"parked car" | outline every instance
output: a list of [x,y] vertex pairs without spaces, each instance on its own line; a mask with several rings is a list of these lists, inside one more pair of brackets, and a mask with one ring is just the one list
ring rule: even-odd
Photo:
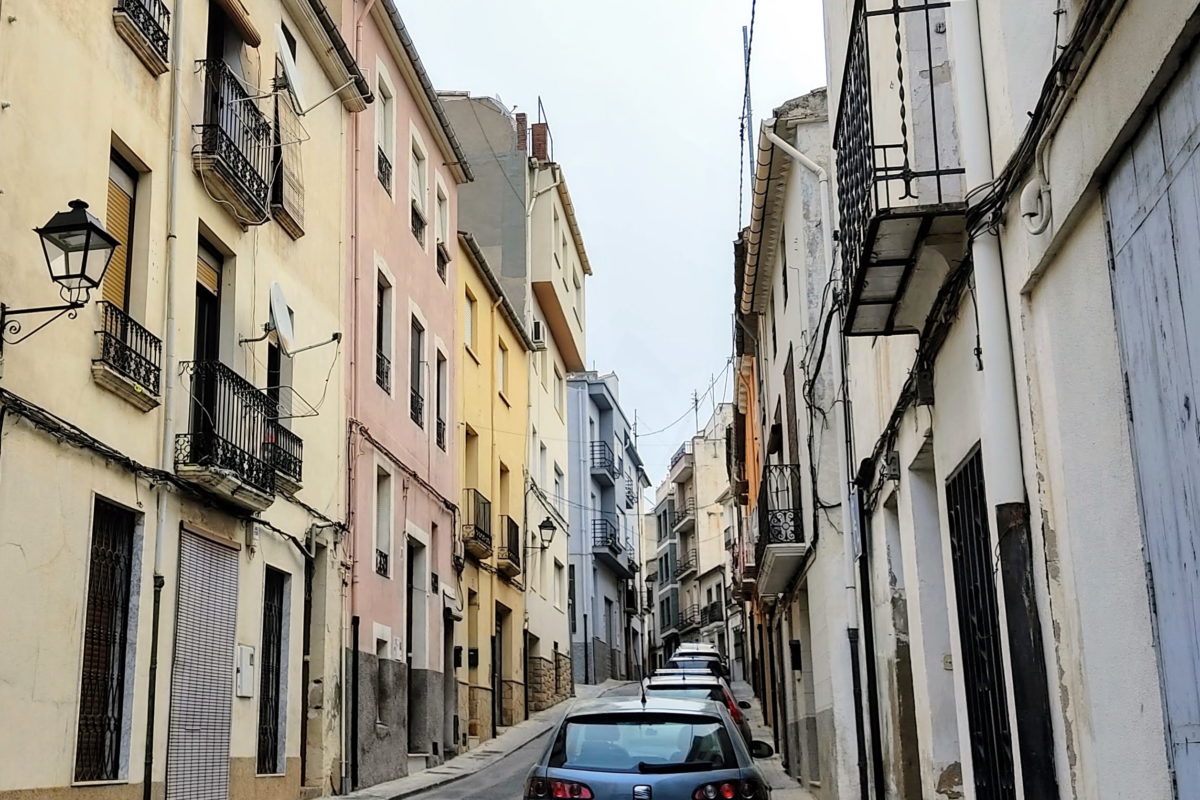
[[710,700],[724,704],[747,744],[752,741],[752,734],[749,722],[743,711],[752,708],[751,704],[744,701],[738,702],[729,686],[723,679],[704,673],[686,673],[677,675],[662,675],[647,679],[645,687],[646,694],[651,697],[666,697],[678,699],[701,700]]
[[703,669],[718,677],[727,678],[728,672],[721,657],[715,654],[711,655],[697,652],[686,652],[682,653],[676,652],[668,661],[665,667],[679,669]]
[[768,800],[771,790],[752,759],[773,756],[772,746],[763,742],[746,743],[738,733],[724,705],[710,701],[675,700],[644,695],[640,698],[595,700],[577,705],[566,714],[550,738],[546,751],[530,770],[525,787],[525,800],[572,798],[579,800],[629,800],[634,797],[655,800],[708,800],[737,797],[741,800]]
[[679,644],[675,651],[676,654],[689,653],[698,653],[720,657],[720,652],[716,646],[708,643],[684,642]]

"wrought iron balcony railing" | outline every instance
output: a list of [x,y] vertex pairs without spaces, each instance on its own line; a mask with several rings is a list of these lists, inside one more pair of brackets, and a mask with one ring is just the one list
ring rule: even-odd
[[679,629],[684,630],[698,626],[701,618],[699,604],[693,604],[681,609],[680,614]]
[[176,435],[175,467],[198,467],[228,473],[263,493],[273,493],[275,485],[275,465],[269,460],[268,445],[278,428],[273,416],[273,404],[264,393],[220,361],[182,362],[181,367],[190,382],[191,411],[190,432]]
[[146,44],[160,62],[165,63],[168,59],[171,13],[161,0],[116,0],[114,11],[125,15],[144,39]]
[[393,169],[391,161],[382,147],[377,147],[377,175],[380,182],[384,189],[390,194],[392,189]]
[[605,548],[615,555],[620,555],[623,551],[623,547],[619,539],[617,526],[605,517],[599,517],[592,520],[592,542],[594,548]]
[[690,440],[684,442],[671,457],[669,468],[673,470],[676,465],[688,455],[690,455],[692,451],[692,444]]
[[391,369],[391,359],[381,351],[376,351],[376,382],[381,388],[390,393]]
[[476,489],[466,489],[463,510],[463,538],[467,551],[477,558],[488,558],[492,553],[491,504],[489,499]]
[[390,553],[377,548],[375,552],[375,570],[377,574],[386,577],[389,575],[389,571]]
[[243,80],[223,59],[211,59],[198,62],[205,71],[204,106],[204,122],[198,126],[200,133],[199,155],[208,160],[201,163],[202,175],[208,167],[224,181],[246,208],[266,219],[269,199],[273,141],[271,124],[257,105],[257,98],[247,89]]
[[633,478],[627,478],[625,484],[625,498],[627,510],[635,508],[637,501],[637,493],[635,489],[635,483]]
[[675,570],[675,577],[678,579],[698,569],[698,556],[696,550],[690,550],[680,554]]
[[612,477],[618,474],[616,461],[612,447],[606,441],[593,441],[590,445],[590,465],[592,470],[600,472]]
[[678,526],[695,518],[696,510],[696,502],[694,497],[687,497],[685,498],[677,498],[675,505],[676,513],[675,520],[675,525]]
[[108,302],[101,300],[101,326],[97,333],[100,339],[100,362],[137,384],[154,396],[158,396],[160,391],[161,361],[161,341],[127,315],[123,310]]
[[965,211],[961,164],[958,151],[946,26],[948,2],[901,4],[893,0],[856,0],[852,19],[834,135],[841,241],[849,302],[846,324],[848,334],[889,333],[896,329],[896,306],[909,281],[921,243],[930,233],[946,233],[954,226],[943,219]]
[[521,569],[521,534],[519,524],[511,517],[507,515],[500,515],[500,523],[501,545],[496,548],[496,554],[499,569],[506,574],[513,575],[519,573]]
[[301,438],[289,429],[277,422],[269,429],[266,450],[268,460],[279,474],[297,484],[302,481],[303,442]]
[[414,423],[421,427],[424,427],[424,402],[423,397],[417,389],[412,389],[410,393],[410,416]]
[[413,234],[421,245],[424,247],[427,224],[427,220],[424,213],[418,204],[417,199],[411,200],[411,229]]
[[439,448],[445,451],[447,447],[446,440],[446,421],[439,417],[436,421],[436,443]]
[[802,544],[804,540],[801,497],[802,479],[801,466],[794,464],[764,465],[757,506],[758,522],[758,537],[755,562],[761,565],[767,546],[783,544]]

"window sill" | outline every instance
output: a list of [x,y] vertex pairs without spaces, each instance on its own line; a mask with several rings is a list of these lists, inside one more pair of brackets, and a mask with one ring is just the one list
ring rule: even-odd
[[283,778],[287,777],[286,773],[256,773],[256,778],[267,778],[276,779]]
[[467,353],[470,357],[477,365],[482,364],[478,356],[469,344],[464,344],[464,348]]
[[70,787],[88,787],[111,786],[130,785],[129,778],[117,778],[119,779],[92,781],[72,781]]

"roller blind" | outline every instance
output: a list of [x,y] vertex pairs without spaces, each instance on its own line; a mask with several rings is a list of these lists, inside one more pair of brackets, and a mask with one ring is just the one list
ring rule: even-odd
[[201,247],[198,254],[197,269],[197,283],[215,295],[219,295],[220,269],[218,261]]
[[105,226],[120,242],[114,251],[102,283],[102,299],[123,310],[127,310],[129,272],[130,265],[133,211],[134,207],[134,182],[121,165],[111,162]]

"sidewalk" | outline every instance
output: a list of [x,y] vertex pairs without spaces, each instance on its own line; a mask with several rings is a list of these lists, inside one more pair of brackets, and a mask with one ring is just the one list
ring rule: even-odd
[[[784,770],[781,755],[777,753],[771,758],[755,761],[772,790],[772,800],[816,800],[815,796],[801,785]],[[769,743],[773,743],[773,734],[771,728],[766,725],[760,703],[754,696],[752,687],[747,683],[738,681],[731,686],[736,699],[740,701],[749,701],[753,708],[744,712],[750,721],[753,738]]]
[[[504,733],[483,743],[479,747],[422,772],[338,796],[344,800],[399,800],[425,791],[443,786],[492,766],[531,742],[551,732],[558,723],[562,715],[574,701],[594,699],[626,683],[612,680],[600,685],[579,685],[575,687],[576,696],[554,707],[534,714],[528,719],[507,729]],[[319,800],[334,800],[330,797]]]

